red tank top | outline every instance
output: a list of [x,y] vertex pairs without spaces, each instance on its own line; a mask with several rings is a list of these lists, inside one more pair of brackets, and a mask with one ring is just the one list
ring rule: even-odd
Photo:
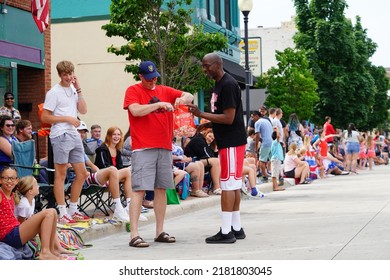
[[12,194],[10,199],[8,199],[5,195],[2,190],[0,190],[0,194],[2,198],[1,202],[0,203],[0,241],[4,239],[4,238],[12,229],[20,224],[19,222],[14,215],[14,207],[13,194]]
[[320,151],[320,153],[322,157],[326,157],[327,156],[328,148],[328,143],[325,141],[320,141],[319,145]]

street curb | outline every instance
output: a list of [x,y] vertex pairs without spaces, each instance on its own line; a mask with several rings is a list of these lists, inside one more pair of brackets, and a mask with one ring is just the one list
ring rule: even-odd
[[[192,212],[220,204],[220,195],[211,195],[208,197],[203,198],[189,197],[185,200],[181,200],[179,205],[167,205],[165,218],[168,219],[183,215]],[[81,233],[81,237],[83,238],[84,242],[89,243],[94,240],[102,238],[115,233],[126,232],[126,223],[110,224],[112,223],[106,223],[104,224],[94,224],[86,231]],[[139,222],[139,226],[142,227],[150,224],[155,222],[155,217],[153,209],[150,209],[149,212],[142,214],[148,218],[148,220],[144,222]],[[263,193],[269,193],[273,192],[272,182],[257,185],[258,190]],[[293,185],[292,181],[285,179],[284,187],[287,188]],[[258,198],[253,198],[246,195],[241,195],[242,200],[255,199],[260,199]]]

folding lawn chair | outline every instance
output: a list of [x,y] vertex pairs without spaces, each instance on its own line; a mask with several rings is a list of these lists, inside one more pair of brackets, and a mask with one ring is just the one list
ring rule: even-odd
[[[105,199],[104,195],[107,188],[96,184],[91,184],[89,185],[85,182],[82,188],[78,204],[78,209],[83,213],[88,216],[93,217],[98,210],[102,212],[105,216],[109,216],[109,210],[111,210],[109,203],[109,199]],[[73,169],[74,168],[68,168],[67,173],[66,179],[66,183],[70,185],[67,191],[67,195],[70,196],[71,186],[76,176]],[[89,210],[92,204],[93,211],[91,215]]]
[[[48,168],[35,165],[35,140],[29,140],[22,142],[12,142],[12,147],[13,163],[9,165],[15,167],[18,173],[19,178],[26,176],[33,176],[36,178],[40,188],[39,189],[40,193],[36,200],[36,211],[40,211],[42,209],[46,207],[55,207],[55,202],[53,190],[53,186],[45,182],[43,183],[39,176],[47,177],[47,172],[51,171],[54,172],[54,170]],[[45,203],[41,202],[45,200]]]
[[[126,195],[125,194],[124,190],[123,183],[119,182],[119,184],[120,200],[123,207],[127,207]],[[112,193],[109,193],[107,198],[105,199],[105,203],[109,208],[112,212],[114,212],[113,208],[114,204],[111,194]]]

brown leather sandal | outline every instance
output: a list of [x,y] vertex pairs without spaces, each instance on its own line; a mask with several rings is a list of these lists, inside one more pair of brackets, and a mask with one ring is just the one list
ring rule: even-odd
[[161,232],[159,236],[154,239],[155,242],[168,243],[172,243],[176,242],[176,241],[175,237],[170,236],[168,233],[164,232]]
[[134,237],[129,243],[129,246],[134,247],[140,248],[144,248],[149,247],[149,244],[145,241],[139,236]]

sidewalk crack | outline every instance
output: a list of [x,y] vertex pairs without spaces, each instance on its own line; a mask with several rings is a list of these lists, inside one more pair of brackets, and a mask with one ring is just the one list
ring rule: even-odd
[[368,222],[350,239],[331,259],[332,260],[334,260],[344,249],[345,248],[362,232],[378,215],[387,207],[390,205],[390,201],[384,205]]

